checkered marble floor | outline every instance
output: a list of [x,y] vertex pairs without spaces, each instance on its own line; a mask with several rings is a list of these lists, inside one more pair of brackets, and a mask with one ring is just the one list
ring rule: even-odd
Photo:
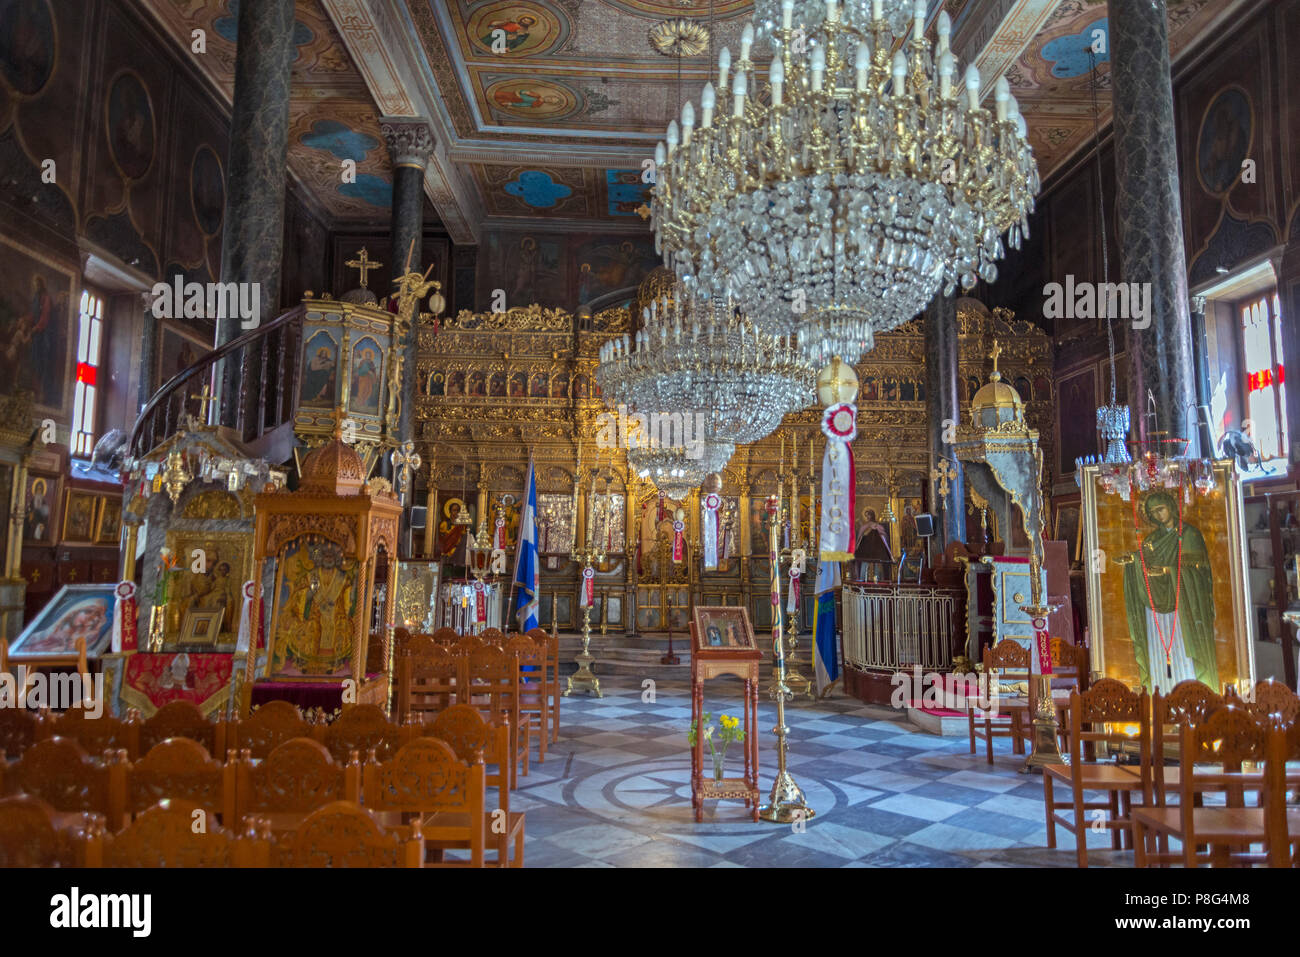
[[[707,801],[702,824],[694,821],[690,799],[690,758],[686,737],[691,718],[688,683],[659,681],[649,702],[639,681],[613,676],[601,679],[603,699],[582,695],[563,699],[560,736],[542,764],[535,760],[512,797],[511,809],[526,812],[526,867],[614,867],[841,866],[940,867],[1075,866],[1074,836],[1059,830],[1057,850],[1047,851],[1041,777],[1016,773],[1024,758],[1012,756],[1006,740],[995,741],[995,765],[969,753],[967,738],[945,738],[917,730],[890,708],[867,706],[844,695],[816,703],[804,698],[787,706],[790,770],[817,816],[802,827],[751,821],[742,801]],[[763,696],[759,708],[760,789],[766,798],[775,771],[775,704]],[[721,678],[707,686],[705,708],[740,716],[740,683]],[[1132,853],[1111,851],[1107,833],[1089,834],[1089,866],[1131,865]],[[740,756],[733,745],[728,771]]]

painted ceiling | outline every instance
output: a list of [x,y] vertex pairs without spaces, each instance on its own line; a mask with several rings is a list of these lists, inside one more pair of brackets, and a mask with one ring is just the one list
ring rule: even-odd
[[[477,241],[483,225],[586,227],[644,229],[636,210],[647,199],[640,166],[685,98],[694,98],[708,75],[709,55],[678,59],[662,56],[649,44],[648,30],[666,17],[685,17],[714,23],[713,48],[738,46],[739,31],[753,8],[750,0],[697,0],[297,0],[289,166],[332,219],[384,221],[391,193],[391,168],[378,124],[381,114],[428,115],[440,147],[425,182],[432,201],[456,242]],[[1089,59],[1083,49],[1108,28],[1104,0],[931,0],[931,20],[943,5],[952,17],[954,44],[962,63],[976,58],[988,80],[1004,69],[1030,126],[1030,136],[1044,179],[1091,142],[1093,125]],[[210,48],[201,65],[228,98],[233,88],[234,22],[238,0],[150,0],[160,21],[185,45],[195,28],[207,29]],[[1251,0],[1169,0],[1171,48],[1175,60],[1198,40],[1218,30]],[[1105,51],[1097,57],[1102,126],[1109,121],[1109,68]],[[341,183],[340,164],[345,158],[357,161],[357,182]]]

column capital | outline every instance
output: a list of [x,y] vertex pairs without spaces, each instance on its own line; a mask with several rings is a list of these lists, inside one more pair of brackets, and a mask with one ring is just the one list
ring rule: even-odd
[[393,166],[413,166],[422,170],[426,168],[435,145],[430,124],[421,117],[381,117],[380,122],[381,131],[389,149]]

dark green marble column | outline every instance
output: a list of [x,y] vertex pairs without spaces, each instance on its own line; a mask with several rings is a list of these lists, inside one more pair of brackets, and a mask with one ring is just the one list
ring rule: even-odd
[[[260,322],[267,322],[278,314],[284,218],[290,74],[296,52],[293,41],[295,0],[241,0],[238,15],[234,97],[226,186],[227,199],[222,242],[221,281],[260,284]],[[236,361],[227,361],[222,372],[221,425],[238,425],[241,370]],[[237,316],[218,321],[217,345],[226,343],[246,332]]]
[[922,315],[925,339],[926,395],[930,443],[930,464],[932,469],[951,469],[955,476],[949,478],[947,495],[939,496],[940,481],[933,481],[934,497],[931,507],[936,517],[937,530],[936,551],[942,551],[950,542],[966,542],[964,477],[962,465],[955,455],[952,442],[956,428],[961,425],[958,398],[958,332],[955,299],[938,293]]
[[[1127,331],[1131,368],[1129,397],[1133,426],[1141,437],[1156,429],[1189,440],[1188,454],[1197,455],[1199,444],[1194,418],[1195,397],[1192,338],[1181,210],[1165,0],[1108,0],[1117,177],[1117,201],[1122,281],[1151,285],[1150,307],[1149,325],[1138,329],[1131,320],[1120,318]],[[1149,415],[1148,394],[1154,398],[1155,419]]]
[[[434,144],[429,124],[423,119],[395,117],[381,119],[381,128],[387,142],[393,166],[393,194],[391,211],[392,253],[391,273],[395,278],[408,271],[424,272],[427,266],[422,256],[424,173]],[[403,347],[403,358],[398,440],[413,439],[413,417],[416,388],[416,371],[418,332],[418,318],[408,331]]]

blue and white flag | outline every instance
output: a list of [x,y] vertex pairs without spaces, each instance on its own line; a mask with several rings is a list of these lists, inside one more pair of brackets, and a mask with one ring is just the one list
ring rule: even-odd
[[521,634],[539,625],[539,565],[537,531],[537,499],[534,462],[530,456],[526,490],[520,525],[514,582],[516,592],[515,603],[515,614]]
[[819,696],[834,682],[839,678],[836,608],[835,603],[836,589],[842,584],[839,561],[820,561],[818,567],[814,613],[814,664],[816,689]]

